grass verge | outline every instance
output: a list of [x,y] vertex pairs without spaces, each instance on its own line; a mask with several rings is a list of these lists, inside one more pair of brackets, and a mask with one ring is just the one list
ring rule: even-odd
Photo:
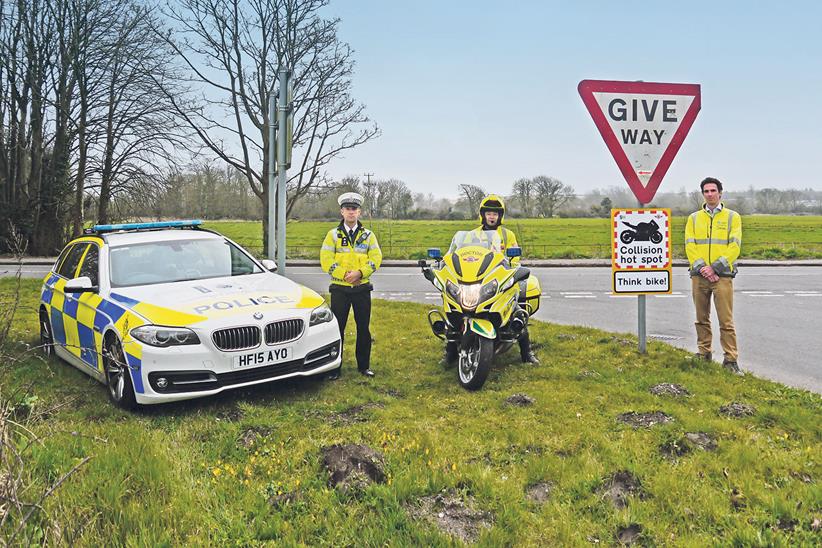
[[[747,375],[737,379],[714,364],[690,361],[686,352],[652,341],[645,356],[637,355],[634,337],[537,322],[531,327],[540,366],[519,364],[514,351],[502,356],[482,391],[470,394],[458,386],[454,373],[438,364],[441,348],[427,328],[422,305],[375,301],[373,365],[379,376],[369,381],[354,373],[352,348],[346,348],[343,377],[337,381],[300,380],[230,392],[214,398],[148,408],[136,414],[121,413],[107,402],[104,387],[65,363],[34,358],[0,365],[10,387],[32,383],[37,404],[55,411],[29,426],[45,441],[32,449],[24,471],[32,488],[45,486],[87,456],[92,459],[47,500],[25,530],[27,541],[69,544],[210,545],[454,545],[462,542],[444,518],[474,526],[479,545],[575,545],[631,538],[648,545],[814,545],[820,541],[819,521],[822,517],[820,397]],[[329,487],[320,448],[346,443],[367,445],[384,455],[385,482],[346,492]],[[23,300],[11,336],[16,353],[35,343],[37,282],[25,282]],[[673,420],[635,429],[617,418],[629,412],[662,412]],[[688,390],[689,396],[654,395],[649,390],[660,383],[674,383]],[[730,418],[718,410],[732,401],[752,406],[753,414]],[[425,500],[432,496],[463,501],[465,512],[446,506],[431,511]],[[534,398],[530,406],[505,403],[516,392]],[[688,434],[702,434],[716,445],[689,441]],[[542,488],[542,496],[528,496],[535,486]]]
[[[506,220],[505,225],[515,232],[527,258],[611,258],[609,219],[512,219]],[[822,216],[775,216],[753,215],[743,217],[743,258],[772,259],[776,260],[822,258]],[[459,230],[468,230],[477,227],[477,221],[418,221],[364,220],[365,227],[374,229],[386,259],[424,259],[428,247],[447,248],[454,233]],[[320,246],[327,231],[334,226],[333,222],[311,222],[289,221],[287,239],[288,257],[318,259]],[[260,222],[244,221],[214,221],[206,223],[207,227],[221,232],[255,253],[262,253],[262,226]],[[684,258],[684,237],[685,217],[674,217],[672,225],[672,245],[674,257]]]

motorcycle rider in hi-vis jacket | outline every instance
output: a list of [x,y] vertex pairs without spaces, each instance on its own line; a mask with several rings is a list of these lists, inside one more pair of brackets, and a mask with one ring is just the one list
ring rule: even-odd
[[[519,246],[514,232],[502,226],[505,209],[504,202],[500,196],[492,194],[483,199],[480,205],[479,216],[482,225],[474,230],[478,232],[487,231],[496,231],[500,236],[502,243],[502,253],[508,248]],[[518,340],[522,363],[538,364],[539,361],[531,349],[530,338],[527,326],[523,331]],[[520,301],[525,302],[527,280],[521,281]],[[447,346],[445,360],[449,361],[453,358],[454,348]],[[520,257],[512,257],[510,261],[512,267],[519,266]]]

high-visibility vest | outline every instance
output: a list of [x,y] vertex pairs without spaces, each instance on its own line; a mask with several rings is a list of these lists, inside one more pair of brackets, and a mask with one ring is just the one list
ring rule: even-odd
[[[514,232],[501,225],[496,228],[496,230],[499,235],[502,242],[502,251],[504,255],[506,249],[510,247],[520,247],[518,243]],[[514,257],[509,260],[512,266],[518,266],[520,262],[520,257]],[[486,230],[481,226],[473,230],[481,232]]]
[[686,224],[685,235],[686,253],[689,261],[692,276],[699,275],[699,269],[710,264],[717,275],[724,277],[733,277],[737,274],[736,261],[740,253],[742,234],[742,222],[741,217],[738,213],[727,208],[722,203],[722,209],[713,215],[708,212],[705,205],[699,210],[689,216]]
[[372,273],[379,268],[382,260],[382,253],[375,235],[372,231],[365,228],[358,222],[354,240],[352,241],[343,223],[330,230],[325,237],[320,254],[321,265],[323,270],[331,276],[333,285],[350,286],[354,285],[344,281],[345,272],[358,270],[363,274],[359,284],[367,284]]

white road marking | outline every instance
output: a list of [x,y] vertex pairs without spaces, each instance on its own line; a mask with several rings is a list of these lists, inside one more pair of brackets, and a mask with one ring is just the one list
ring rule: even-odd
[[589,291],[588,291],[562,291],[561,294],[566,295],[589,295],[593,293]]
[[687,296],[680,294],[665,294],[661,295],[653,295],[657,298],[684,298]]
[[790,296],[801,297],[822,297],[822,294],[818,293],[809,293],[805,294],[797,293]]
[[759,294],[769,294],[773,293],[772,291],[760,290],[762,291],[756,290],[745,290],[741,292],[744,294],[752,295]]
[[594,299],[597,297],[594,295],[585,295],[575,294],[573,295],[567,294],[562,296],[565,298],[572,299],[578,299],[587,298]]
[[780,294],[750,294],[747,296],[758,297],[783,297],[786,295]]
[[607,295],[611,298],[632,298],[635,296],[633,295],[617,295],[609,294]]

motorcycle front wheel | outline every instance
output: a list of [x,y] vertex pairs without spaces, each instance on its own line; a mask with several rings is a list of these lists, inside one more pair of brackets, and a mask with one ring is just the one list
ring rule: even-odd
[[461,386],[468,390],[477,390],[481,388],[486,380],[491,368],[494,354],[494,341],[475,335],[460,350],[458,368],[458,378]]

